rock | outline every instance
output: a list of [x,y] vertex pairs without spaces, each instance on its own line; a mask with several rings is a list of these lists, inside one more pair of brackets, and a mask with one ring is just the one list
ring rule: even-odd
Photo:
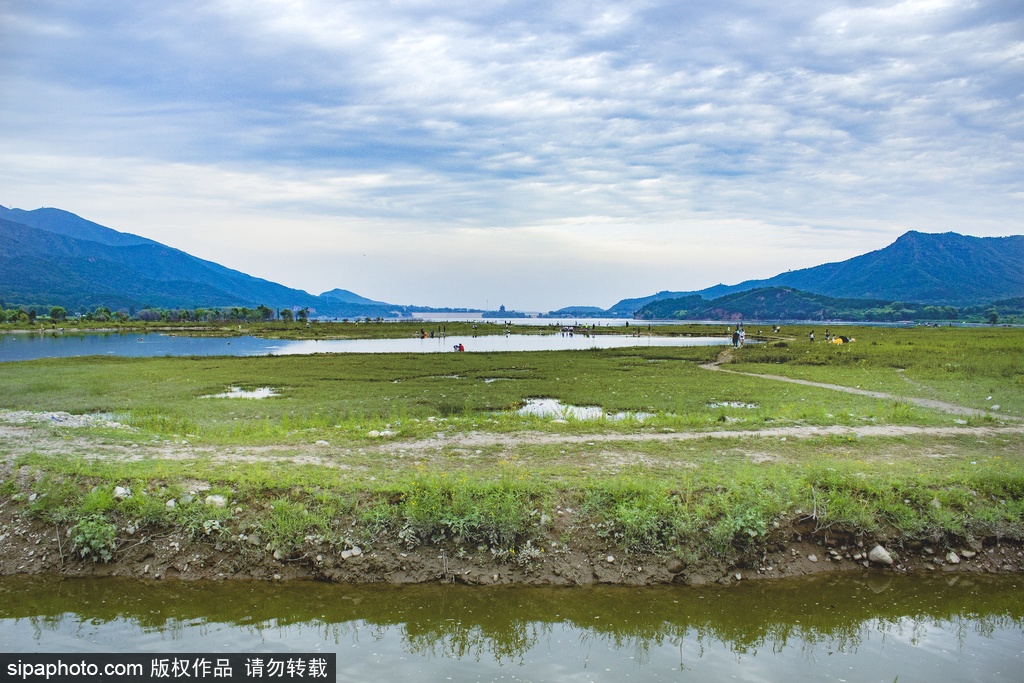
[[742,579],[743,578],[741,573],[737,572],[738,573],[734,574],[734,577],[736,581],[741,581]]
[[330,445],[329,441],[323,440],[319,440],[315,442],[316,447],[317,446],[324,447],[329,447]]
[[114,490],[114,500],[122,500],[126,499],[131,498],[132,494],[130,488],[126,487],[116,486]]
[[166,502],[165,507],[168,509],[174,509],[176,506],[176,501],[173,499],[171,499]]
[[893,559],[887,550],[882,545],[877,545],[872,548],[868,554],[869,561],[874,563],[888,566],[892,566],[894,562]]
[[188,504],[192,503],[194,499],[191,494],[185,493],[178,499],[181,504]]
[[215,495],[211,495],[206,497],[205,504],[211,506],[218,508],[222,508],[226,507],[227,503],[226,498],[222,495],[217,494]]
[[367,433],[367,436],[373,438],[377,438],[381,436],[381,435],[380,431],[376,430],[372,430]]
[[281,581],[282,577],[280,574],[274,574],[273,576],[273,580],[276,581]]
[[351,550],[344,550],[341,554],[342,560],[346,560],[352,557],[353,555]]
[[29,502],[34,502],[38,497],[39,496],[35,493],[31,493],[28,498]]
[[261,545],[261,540],[258,534],[249,534],[246,540],[248,544],[257,547]]
[[813,554],[809,554],[807,557],[808,561],[813,562],[811,563],[816,563],[818,560],[817,556]]
[[669,560],[666,564],[666,569],[669,573],[673,574],[677,574],[684,569],[683,563],[678,559],[673,558]]
[[961,556],[966,559],[971,559],[973,558],[978,554],[974,551],[966,549],[961,551]]
[[610,555],[609,555],[605,558],[607,563],[614,563],[615,559],[614,556]]
[[961,560],[957,553],[950,551],[946,556],[946,561],[951,564],[959,564]]
[[353,547],[350,552],[351,552],[351,556],[356,557],[357,557],[362,555],[362,551],[360,547],[358,546],[353,546]]
[[931,507],[937,510],[940,510],[942,506],[940,501],[935,496],[930,503]]

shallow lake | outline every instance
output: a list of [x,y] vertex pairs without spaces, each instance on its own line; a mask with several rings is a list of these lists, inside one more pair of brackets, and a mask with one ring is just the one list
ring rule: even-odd
[[0,578],[0,652],[78,652],[235,653],[336,652],[340,681],[872,681],[1014,681],[1024,680],[1024,596],[1020,577],[954,575],[911,577],[864,573],[699,588],[673,587],[486,588],[445,585],[391,586],[245,582],[141,582],[129,579]]
[[0,362],[45,358],[96,355],[128,356],[132,357],[233,355],[238,356],[310,354],[321,353],[451,353],[457,344],[462,344],[467,352],[541,351],[656,346],[694,346],[725,345],[731,342],[726,337],[669,337],[618,335],[565,335],[555,332],[550,334],[458,336],[427,338],[333,340],[278,340],[245,336],[225,338],[215,337],[191,337],[153,333],[149,334],[92,333],[86,334],[0,334]]

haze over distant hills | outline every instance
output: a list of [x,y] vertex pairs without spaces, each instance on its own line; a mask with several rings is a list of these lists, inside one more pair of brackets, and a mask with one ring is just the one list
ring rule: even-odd
[[[346,289],[335,288],[318,296],[236,271],[140,236],[113,230],[59,209],[48,208],[29,211],[0,207],[0,298],[9,304],[63,306],[73,312],[103,306],[113,309],[231,307],[311,308],[318,315],[342,317],[402,317],[425,311],[454,310],[392,304],[368,299]],[[701,302],[723,298],[763,310],[782,311],[785,305],[829,311],[849,304],[844,300],[874,300],[860,304],[874,306],[894,301],[913,302],[935,306],[973,306],[1024,295],[1024,236],[978,238],[953,233],[929,234],[909,231],[888,247],[843,261],[792,271],[769,278],[687,292],[663,291],[646,297],[622,300],[607,310],[591,306],[570,306],[550,315],[629,317],[646,306],[643,317],[673,316],[673,311],[722,310]],[[731,295],[767,288],[773,292],[743,299]],[[789,295],[789,290],[800,290],[801,296]]]

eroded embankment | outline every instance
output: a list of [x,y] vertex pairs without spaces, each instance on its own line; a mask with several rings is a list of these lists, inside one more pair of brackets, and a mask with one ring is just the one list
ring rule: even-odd
[[[741,580],[791,577],[826,571],[1014,573],[1024,569],[1024,554],[1019,541],[992,538],[961,543],[930,544],[919,541],[860,539],[816,531],[811,519],[776,529],[765,540],[747,547],[743,558],[704,560],[690,564],[670,553],[627,552],[602,538],[586,525],[574,526],[572,510],[559,509],[565,516],[545,541],[520,546],[519,551],[498,556],[488,548],[424,543],[411,548],[397,539],[336,544],[308,537],[286,552],[273,549],[256,529],[240,533],[217,529],[208,534],[180,527],[158,528],[121,527],[109,562],[80,556],[69,537],[67,526],[43,522],[21,513],[7,500],[0,508],[0,574],[58,574],[68,576],[118,576],[148,579],[211,580],[242,579],[272,580],[315,579],[341,582],[374,582],[397,583],[450,582],[467,584],[582,585],[597,583],[630,585],[730,583]],[[238,526],[247,527],[240,516]]]
[[[539,445],[605,442],[614,453],[596,453],[618,467],[630,445],[679,441],[729,442],[732,450],[749,451],[755,439],[795,440],[841,435],[951,438],[943,453],[929,452],[922,460],[943,463],[933,481],[921,484],[918,469],[880,487],[863,482],[888,472],[900,458],[888,451],[872,469],[856,459],[848,472],[836,472],[840,460],[821,461],[818,473],[780,490],[777,479],[806,467],[792,455],[737,459],[771,464],[772,472],[757,472],[741,485],[719,472],[689,491],[672,490],[656,477],[657,485],[609,482],[608,470],[546,488],[518,476],[494,485],[493,471],[463,486],[410,467],[410,478],[383,487],[365,472],[363,488],[331,489],[321,478],[326,468],[350,477],[340,445],[320,444],[221,448],[178,442],[132,443],[73,427],[117,428],[103,417],[8,413],[0,430],[5,455],[0,467],[0,574],[114,575],[158,579],[315,579],[351,582],[457,582],[481,585],[511,583],[556,585],[702,583],[796,576],[823,571],[940,572],[1020,572],[1024,566],[1019,518],[1006,511],[1019,505],[1019,477],[993,484],[1023,427],[1019,425],[974,427],[795,427],[755,431],[566,435],[545,433],[455,434],[448,438],[363,444],[364,459],[397,466],[399,454],[414,462],[452,460],[452,450],[500,446],[493,458]],[[299,478],[286,484],[249,482],[244,477],[210,482],[211,464],[234,471],[270,461]],[[871,495],[890,507],[862,526],[829,518],[823,507],[864,506]],[[999,439],[1009,444],[984,453],[989,469],[975,476],[976,461],[961,452],[962,440]],[[701,464],[683,462],[695,472],[730,459],[706,453]],[[646,463],[673,467],[675,451]],[[958,460],[965,467],[963,476],[946,476]],[[903,530],[886,515],[917,515],[900,520]],[[38,422],[61,425],[55,429],[39,427]]]

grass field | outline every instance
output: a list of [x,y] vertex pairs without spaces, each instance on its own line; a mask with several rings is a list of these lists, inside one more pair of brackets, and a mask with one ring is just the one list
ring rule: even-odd
[[[294,553],[308,536],[347,544],[389,537],[413,544],[436,542],[489,547],[497,558],[528,552],[556,532],[549,521],[562,509],[574,508],[589,529],[632,552],[668,553],[691,561],[756,552],[777,526],[809,521],[818,532],[947,542],[957,539],[1022,536],[1024,461],[1020,416],[1024,414],[1024,329],[842,328],[858,341],[840,346],[807,342],[808,328],[792,328],[759,344],[732,351],[726,370],[803,379],[891,394],[883,399],[700,367],[714,360],[722,348],[648,348],[571,352],[287,356],[246,358],[86,358],[7,363],[0,367],[0,410],[105,413],[131,428],[75,430],[43,425],[17,427],[1,444],[0,496],[19,501],[31,515],[76,530],[81,548],[106,547],[109,532],[126,524],[185,527],[204,534],[212,529],[259,528],[276,546]],[[620,420],[566,420],[520,415],[515,411],[529,398],[549,398],[626,415]],[[198,501],[168,509],[163,501],[184,494],[197,480],[239,505],[214,510]],[[260,400],[205,398],[232,388],[272,387],[280,395]],[[908,398],[933,398],[984,412],[969,417],[915,405]],[[148,494],[117,501],[114,486]],[[711,330],[689,326],[663,332],[707,334]]]

